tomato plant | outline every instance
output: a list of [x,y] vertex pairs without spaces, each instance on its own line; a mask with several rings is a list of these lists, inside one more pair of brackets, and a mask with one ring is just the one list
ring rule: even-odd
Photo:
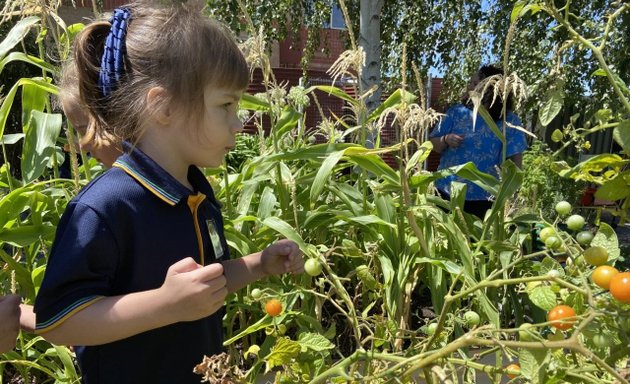
[[586,262],[591,265],[595,266],[599,266],[604,264],[608,259],[608,252],[605,247],[597,246],[592,246],[585,250],[583,255]]
[[613,276],[619,273],[617,269],[613,267],[604,265],[598,267],[591,273],[591,280],[597,285],[603,289],[608,290],[609,288],[610,282]]
[[612,296],[618,301],[624,303],[630,303],[630,272],[622,272],[614,275],[610,280],[609,286],[609,290]]
[[269,316],[274,317],[278,316],[282,311],[282,305],[279,300],[275,299],[271,299],[265,303],[265,311]]
[[558,305],[549,311],[547,315],[547,320],[552,324],[550,325],[560,330],[568,330],[574,325],[575,321],[575,317],[576,313],[572,307],[565,305]]

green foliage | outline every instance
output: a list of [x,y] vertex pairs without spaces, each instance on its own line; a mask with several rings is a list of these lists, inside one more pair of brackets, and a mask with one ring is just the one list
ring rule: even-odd
[[580,205],[580,199],[588,184],[583,181],[575,181],[558,175],[554,170],[553,162],[555,158],[547,145],[540,141],[536,141],[524,152],[523,159],[523,165],[524,177],[522,186],[519,192],[519,202],[518,206],[521,207],[522,213],[537,213],[542,210],[543,217],[550,218],[555,216],[555,206],[557,202],[564,200],[570,202],[573,206]]

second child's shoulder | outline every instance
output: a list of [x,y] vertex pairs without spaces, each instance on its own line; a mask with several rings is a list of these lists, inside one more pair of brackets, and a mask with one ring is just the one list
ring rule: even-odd
[[78,195],[74,198],[74,201],[96,208],[115,203],[121,203],[126,200],[133,199],[142,193],[142,187],[131,178],[121,169],[115,167],[108,170],[104,173],[93,180],[80,191]]

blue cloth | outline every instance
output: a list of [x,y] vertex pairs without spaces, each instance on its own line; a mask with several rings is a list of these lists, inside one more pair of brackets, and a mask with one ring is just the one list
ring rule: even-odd
[[102,57],[98,83],[102,95],[106,97],[116,88],[121,76],[125,71],[125,66],[126,46],[125,42],[127,30],[131,17],[129,9],[125,8],[117,8],[110,19],[111,29],[106,38]]
[[[502,143],[485,122],[481,116],[477,116],[473,132],[473,111],[462,104],[456,104],[448,109],[438,125],[431,133],[429,137],[439,137],[449,134],[456,134],[464,137],[462,144],[456,148],[447,147],[442,153],[438,170],[463,164],[472,161],[480,171],[490,174],[498,178],[497,166],[502,163]],[[450,184],[454,181],[462,182],[467,184],[466,200],[486,200],[491,199],[491,195],[480,187],[470,181],[455,175],[450,175],[435,181],[436,187],[441,191],[449,195],[451,194]],[[508,126],[506,130],[506,141],[507,145],[506,156],[509,157],[522,152],[527,148],[525,133]],[[507,123],[517,126],[523,126],[520,120],[513,112],[508,112],[506,116]],[[501,132],[504,123],[500,120],[497,124]]]
[[[37,329],[39,334],[62,322],[73,313],[92,304],[101,297],[120,295],[159,288],[163,283],[169,266],[180,260],[190,256],[200,264],[209,264],[229,257],[219,205],[203,173],[196,167],[189,167],[188,179],[196,192],[189,190],[138,149],[132,149],[125,143],[128,153],[120,157],[112,168],[86,186],[68,205],[60,221],[41,288],[36,299]],[[204,356],[222,352],[223,331],[222,322],[223,310],[197,321],[177,323],[103,345],[78,347],[76,351],[84,383],[199,383],[201,377],[191,372],[193,367],[202,361]],[[199,201],[196,217],[192,201]]]

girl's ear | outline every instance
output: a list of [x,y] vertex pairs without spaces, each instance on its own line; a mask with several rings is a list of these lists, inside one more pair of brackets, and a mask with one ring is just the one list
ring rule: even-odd
[[147,94],[147,106],[150,114],[156,122],[166,125],[170,124],[173,113],[171,109],[167,92],[164,88],[160,87],[152,87]]

